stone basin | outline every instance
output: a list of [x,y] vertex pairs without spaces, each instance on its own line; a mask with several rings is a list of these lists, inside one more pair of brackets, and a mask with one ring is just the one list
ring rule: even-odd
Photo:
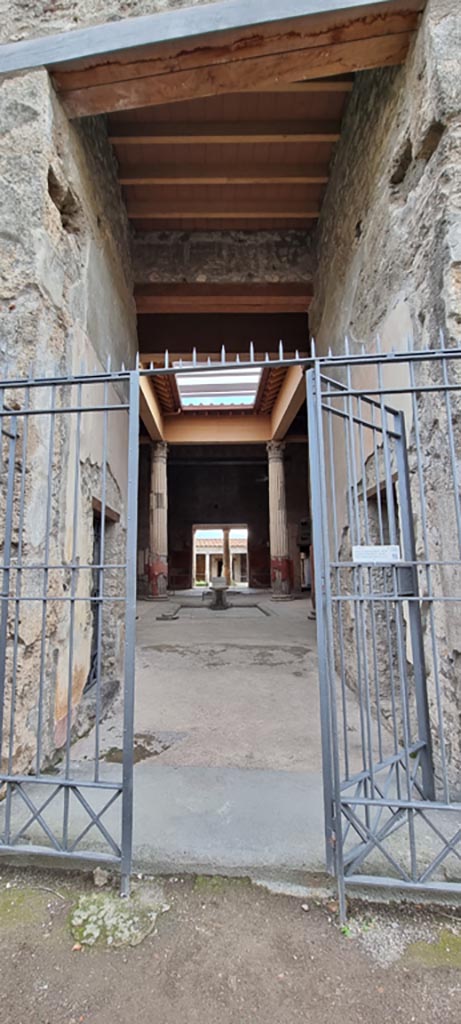
[[213,577],[211,580],[212,599],[209,607],[213,610],[227,610],[230,606],[227,599],[227,592],[229,587],[225,578],[221,576],[219,577]]

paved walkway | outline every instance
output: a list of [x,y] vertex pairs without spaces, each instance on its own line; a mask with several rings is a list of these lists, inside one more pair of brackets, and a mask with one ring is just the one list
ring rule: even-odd
[[[136,690],[134,864],[151,870],[240,872],[286,879],[298,878],[300,872],[323,870],[323,816],[315,624],[307,620],[308,600],[274,603],[267,595],[246,594],[232,599],[236,606],[226,613],[212,612],[201,602],[201,596],[176,598],[164,603],[139,602]],[[116,707],[104,724],[102,735],[103,770],[112,770],[120,752],[122,735],[120,709]],[[73,754],[83,766],[90,761],[94,738],[90,735],[75,745]],[[177,608],[181,599],[187,607]]]
[[[243,875],[274,882],[307,884],[324,871],[324,841],[319,699],[314,622],[307,620],[308,601],[274,602],[262,594],[232,595],[233,607],[227,612],[212,612],[197,595],[163,602],[140,602],[138,610],[135,732],[134,743],[134,869],[152,872],[190,872]],[[118,700],[100,725],[100,779],[114,782],[121,774],[123,735],[122,701]],[[90,824],[87,814],[75,796],[70,801],[69,837],[84,836],[78,848],[108,853],[105,838]],[[92,779],[95,768],[95,729],[72,746],[72,773],[74,778]],[[440,853],[438,835],[421,816],[415,823],[421,871]],[[348,692],[348,737],[351,763],[360,768],[359,713],[355,696]],[[16,801],[17,829],[23,824],[27,843],[44,843],[39,822],[28,823],[31,815],[26,803]],[[409,854],[407,830],[403,828],[390,834],[387,844],[396,860],[407,865]],[[57,835],[61,835],[64,809],[61,791],[41,816]],[[120,842],[120,800],[104,813],[103,822],[116,842]],[[366,864],[370,874],[389,874],[390,863],[378,847]],[[458,862],[442,861],[438,877],[450,880],[459,878]],[[112,793],[92,790],[92,805],[102,810]],[[48,800],[51,787],[41,783],[42,793],[30,793],[39,804]],[[456,821],[437,819],[450,836]]]

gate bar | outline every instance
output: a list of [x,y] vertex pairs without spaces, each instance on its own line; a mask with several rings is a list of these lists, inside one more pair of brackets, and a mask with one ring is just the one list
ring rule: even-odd
[[136,602],[137,580],[137,561],[136,557],[137,543],[139,443],[139,370],[130,372],[129,386],[128,484],[127,529],[125,640],[123,748],[122,832],[121,845],[122,850],[121,865],[121,896],[129,896],[132,857],[133,811],[133,753],[135,678]]

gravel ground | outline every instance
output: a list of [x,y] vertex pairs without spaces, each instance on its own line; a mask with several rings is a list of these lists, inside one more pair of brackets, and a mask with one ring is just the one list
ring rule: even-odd
[[[393,908],[353,905],[346,930],[338,926],[335,903],[272,894],[243,880],[180,878],[138,882],[136,898],[149,896],[149,885],[163,905],[153,928],[139,945],[114,947],[101,940],[92,946],[82,945],[71,932],[70,918],[80,898],[111,896],[110,889],[96,889],[91,879],[46,873],[0,870],[0,1024],[159,1024],[360,1024],[383,1024],[389,1021],[459,1024],[461,1017],[461,921],[458,912],[447,907],[437,914],[412,906]],[[119,900],[114,890],[114,907]]]

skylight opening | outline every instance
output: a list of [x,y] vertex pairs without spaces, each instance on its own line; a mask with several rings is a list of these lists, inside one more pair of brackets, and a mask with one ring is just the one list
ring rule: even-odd
[[196,408],[252,408],[255,402],[261,377],[261,368],[250,369],[202,372],[197,371],[177,375],[176,379],[181,405],[184,410]]

